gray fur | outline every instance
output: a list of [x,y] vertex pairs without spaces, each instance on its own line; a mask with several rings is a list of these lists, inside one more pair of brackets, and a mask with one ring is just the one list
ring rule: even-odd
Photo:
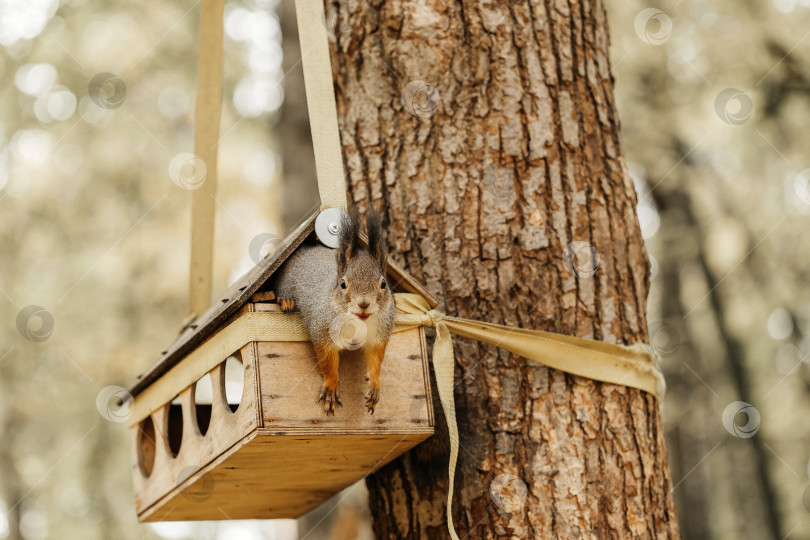
[[329,322],[343,311],[331,303],[332,293],[337,283],[337,264],[334,250],[323,246],[301,246],[282,266],[277,279],[277,295],[281,298],[292,298],[300,311],[311,340],[321,342],[329,339]]
[[[338,277],[338,251],[322,246],[301,246],[283,265],[277,277],[276,290],[278,297],[293,299],[301,313],[310,339],[315,343],[335,346],[329,331],[331,324],[346,314],[352,314],[358,311],[357,301],[366,301],[370,304],[367,310],[373,314],[365,321],[369,332],[363,348],[388,341],[392,332],[395,313],[395,305],[390,287],[380,289],[380,280],[383,276],[383,271],[378,261],[364,249],[354,249],[349,255],[344,274]],[[347,289],[341,289],[339,285],[341,279],[346,279]]]

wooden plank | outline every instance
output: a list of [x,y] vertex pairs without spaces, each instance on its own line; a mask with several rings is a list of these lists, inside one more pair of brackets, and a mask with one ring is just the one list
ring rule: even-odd
[[258,292],[253,294],[250,299],[250,302],[255,303],[272,302],[276,302],[276,297],[274,291],[264,291]]
[[[138,453],[133,453],[132,474],[137,512],[143,511],[176,487],[178,481],[205,467],[258,427],[257,410],[257,383],[252,343],[241,350],[244,372],[242,401],[234,413],[225,402],[224,362],[210,371],[213,394],[210,423],[204,436],[199,433],[191,406],[194,402],[191,386],[180,393],[182,409],[182,441],[176,457],[171,456],[168,446],[168,405],[152,415],[155,428],[155,439],[154,444],[155,458],[152,474],[147,478],[142,472],[138,462]],[[130,437],[134,452],[137,452],[139,425],[130,427]]]
[[231,451],[179,485],[168,495],[139,513],[140,521],[253,519],[298,518],[339,491],[373,472],[425,439],[427,434],[383,434],[271,436],[263,429],[258,429]]
[[253,311],[258,312],[262,312],[281,313],[281,308],[278,304],[274,303],[259,303],[255,304],[251,304],[253,307]]
[[388,344],[380,375],[381,385],[380,400],[373,415],[367,413],[364,405],[367,387],[365,362],[359,351],[347,351],[341,356],[339,394],[343,404],[333,416],[326,416],[321,404],[317,402],[322,385],[322,378],[316,364],[316,358],[311,344],[307,342],[258,342],[257,347],[259,362],[259,378],[262,389],[261,403],[263,411],[263,426],[277,430],[293,429],[305,426],[316,426],[325,433],[342,433],[348,429],[387,432],[429,431],[432,424],[429,390],[424,373],[426,356],[422,347],[422,331],[418,328],[394,334]]
[[[234,414],[224,400],[224,364],[211,369],[213,396],[211,419],[206,434],[202,435],[196,425],[193,390],[190,386],[180,392],[182,408],[182,442],[176,456],[172,456],[168,445],[169,404],[153,414],[155,429],[155,460],[152,473],[147,479],[137,461],[139,425],[130,428],[133,451],[133,483],[136,495],[136,508],[143,519],[222,519],[197,514],[199,493],[207,484],[200,484],[184,497],[180,493],[243,446],[248,435],[259,428],[264,435],[274,434],[276,438],[303,441],[328,439],[323,448],[340,448],[345,437],[357,441],[343,449],[339,455],[355,464],[354,469],[345,463],[335,469],[313,468],[310,473],[323,484],[315,486],[289,478],[270,475],[260,482],[260,497],[266,497],[272,506],[258,510],[248,502],[246,508],[236,507],[233,515],[257,518],[287,516],[307,510],[375,468],[378,462],[390,459],[433,434],[433,410],[426,370],[428,361],[423,328],[418,328],[393,335],[381,371],[382,395],[374,416],[364,413],[365,367],[357,352],[345,358],[341,366],[341,395],[344,405],[334,417],[326,417],[316,400],[321,384],[311,345],[306,342],[280,343],[251,342],[240,350],[245,372],[242,403]],[[298,459],[294,467],[307,471],[311,442],[305,442],[298,448],[281,443],[270,446],[265,459],[274,464]],[[235,490],[244,489],[246,480],[235,473],[203,480],[233,485]],[[278,306],[260,303],[243,305],[244,312]],[[239,467],[253,467],[256,460],[237,461]],[[260,466],[246,476],[253,479],[265,471]],[[391,437],[387,446],[372,442]],[[308,390],[311,395],[305,398],[303,392]],[[268,489],[281,495],[267,494]],[[323,461],[329,464],[333,455]]]
[[422,361],[422,369],[424,385],[426,397],[426,409],[429,426],[436,426],[433,406],[432,391],[430,379],[430,358],[428,354],[425,331],[424,327],[418,327]]

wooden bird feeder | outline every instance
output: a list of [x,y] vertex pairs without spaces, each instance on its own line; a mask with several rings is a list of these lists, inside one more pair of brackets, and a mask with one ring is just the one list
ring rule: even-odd
[[[291,317],[281,312],[273,293],[273,274],[302,243],[315,241],[313,215],[269,256],[230,288],[226,295],[190,324],[156,363],[130,390],[134,398],[130,432],[133,480],[138,518],[143,521],[297,518],[342,489],[363,478],[433,434],[434,420],[424,331],[422,327],[394,334],[389,342],[381,372],[382,393],[375,415],[365,413],[365,363],[351,358],[340,363],[341,407],[334,416],[326,416],[317,401],[322,382],[311,343],[252,341],[234,350],[224,349],[218,336],[251,319],[249,314],[272,313],[279,317]],[[400,267],[389,260],[387,274],[394,291],[417,292],[435,304],[429,294]],[[211,343],[222,351],[211,369]]]

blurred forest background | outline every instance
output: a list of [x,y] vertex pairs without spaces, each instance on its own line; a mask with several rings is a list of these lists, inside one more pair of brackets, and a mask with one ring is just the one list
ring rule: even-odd
[[[365,538],[371,536],[362,486],[297,521],[137,524],[133,503],[126,422],[115,414],[108,400],[146,370],[175,336],[186,313],[190,196],[170,164],[192,149],[198,3],[193,1],[0,0],[0,423],[0,538],[70,540]],[[682,533],[686,539],[810,539],[810,137],[810,0],[685,0],[654,3],[612,0],[606,2],[612,39],[611,55],[626,158],[639,194],[639,217],[653,263],[649,319],[652,344],[662,357],[669,387],[663,411]],[[281,237],[318,205],[291,0],[246,0],[227,3],[225,80],[218,194],[215,284],[220,291],[255,263],[251,241],[268,233]]]

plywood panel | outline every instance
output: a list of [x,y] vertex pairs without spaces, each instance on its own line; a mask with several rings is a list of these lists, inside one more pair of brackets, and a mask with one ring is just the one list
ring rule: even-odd
[[178,487],[165,498],[143,512],[139,517],[145,521],[250,519],[297,518],[344,488],[376,470],[426,438],[428,434],[332,435],[313,434],[290,436],[271,435],[267,430],[258,429],[245,442]]
[[187,327],[183,330],[177,338],[161,355],[160,359],[145,373],[139,376],[137,381],[129,391],[135,397],[145,388],[170,369],[222,327],[249,299],[314,230],[314,222],[318,212],[310,216],[278,246],[274,254],[263,259],[246,274],[236,281],[222,297],[215,300],[211,307],[200,315]]
[[255,430],[258,426],[255,356],[255,344],[250,343],[241,350],[244,370],[244,386],[241,404],[233,413],[224,401],[224,366],[218,366],[210,372],[214,396],[210,423],[206,435],[202,436],[196,426],[195,416],[192,412],[193,396],[191,386],[180,393],[183,418],[182,429],[182,440],[177,456],[170,455],[168,441],[168,413],[170,404],[152,414],[155,430],[155,459],[152,474],[146,477],[139,466],[137,455],[139,424],[130,428],[130,438],[133,451],[132,476],[137,511],[141,512],[176,487],[178,483],[203,468]]
[[[166,432],[171,404],[152,414],[155,428],[154,465],[148,478],[137,464],[138,426],[131,427],[131,437],[136,508],[140,520],[202,520],[298,517],[339,491],[385,464],[433,434],[434,421],[428,380],[428,361],[423,328],[395,334],[389,343],[381,372],[382,394],[374,416],[365,413],[365,365],[360,354],[349,355],[341,361],[341,395],[344,405],[334,417],[326,417],[316,400],[322,384],[310,343],[250,343],[240,350],[245,370],[242,402],[234,414],[223,400],[224,368],[220,366],[211,371],[213,398],[210,424],[204,436],[197,430],[192,386],[179,392],[182,409],[182,443],[176,456],[171,456]],[[242,311],[277,309],[274,304],[246,304]]]
[[367,386],[365,363],[359,351],[353,351],[341,357],[339,394],[343,404],[333,416],[326,416],[321,404],[317,402],[322,385],[322,380],[311,344],[296,342],[290,343],[266,342],[258,343],[258,360],[264,428],[292,431],[296,429],[317,426],[325,430],[366,430],[378,432],[396,431],[404,433],[410,431],[422,432],[432,427],[432,414],[427,397],[426,359],[424,355],[424,335],[422,329],[415,329],[392,335],[382,366],[380,400],[373,415],[367,413],[364,405]]

